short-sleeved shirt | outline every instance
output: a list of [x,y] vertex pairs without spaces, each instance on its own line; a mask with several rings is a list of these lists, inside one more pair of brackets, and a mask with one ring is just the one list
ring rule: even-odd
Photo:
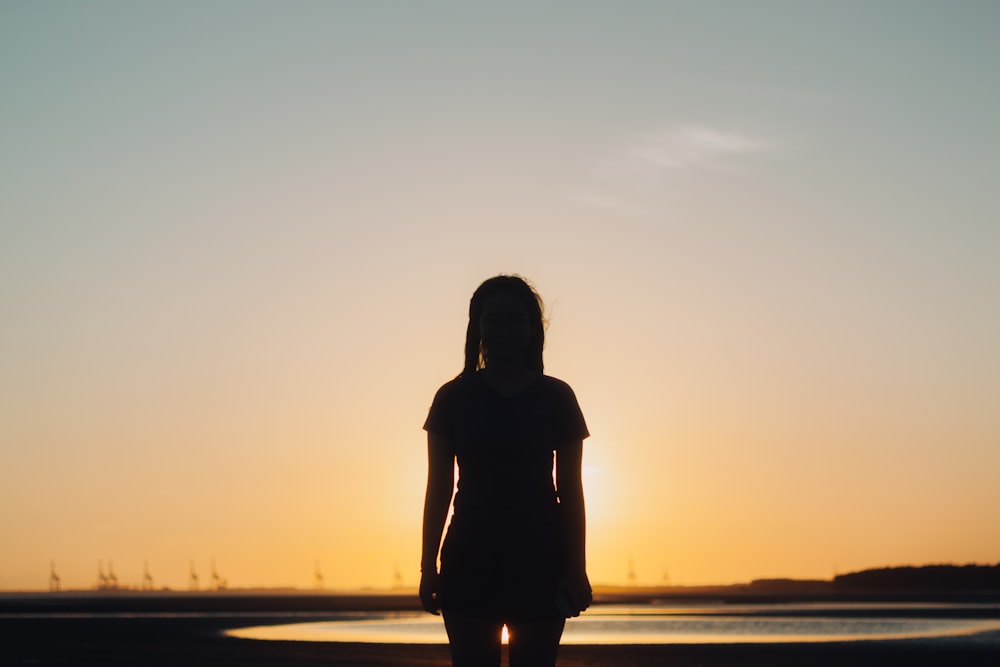
[[553,478],[554,452],[564,445],[584,439],[590,434],[574,393],[567,383],[542,374],[516,394],[506,397],[494,390],[477,374],[465,374],[441,386],[436,394],[424,427],[427,431],[445,436],[453,446],[459,469],[458,489],[454,501],[454,513],[448,531],[447,541],[478,547],[512,547],[538,545],[554,539],[558,524],[558,500]]

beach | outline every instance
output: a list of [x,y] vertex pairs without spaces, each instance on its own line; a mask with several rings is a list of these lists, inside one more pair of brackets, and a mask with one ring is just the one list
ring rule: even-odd
[[[424,666],[446,667],[450,664],[447,646],[251,640],[224,636],[224,630],[249,626],[322,620],[348,609],[381,610],[412,610],[415,604],[409,596],[213,596],[69,598],[42,597],[20,600],[0,600],[0,665],[147,665],[154,667],[173,665],[269,667],[283,665],[291,667],[365,665],[380,667]],[[997,665],[1000,657],[998,633],[985,633],[971,637],[823,643],[666,645],[570,645],[561,647],[559,663],[562,667],[658,666],[697,667],[774,667],[812,665],[817,667],[895,665]]]

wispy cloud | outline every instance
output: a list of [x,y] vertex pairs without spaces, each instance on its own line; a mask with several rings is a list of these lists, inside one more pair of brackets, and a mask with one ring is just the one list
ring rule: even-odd
[[774,144],[763,139],[733,131],[700,124],[680,124],[635,135],[618,149],[595,164],[597,181],[584,191],[576,193],[572,199],[578,203],[642,217],[655,214],[659,207],[657,201],[661,195],[676,191],[682,176],[694,176],[701,172],[718,172],[737,167],[750,156],[770,149]]
[[669,169],[682,169],[708,166],[730,156],[755,152],[765,148],[766,144],[762,141],[739,134],[696,125],[687,125],[658,131],[647,136],[626,151],[626,156],[654,167]]

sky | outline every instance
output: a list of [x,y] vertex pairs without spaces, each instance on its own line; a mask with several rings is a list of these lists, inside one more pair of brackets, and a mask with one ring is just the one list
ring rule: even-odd
[[461,369],[468,300],[482,279],[513,272],[532,279],[548,306],[546,371],[574,387],[592,434],[584,448],[589,574],[596,584],[716,584],[775,577],[816,578],[885,565],[1000,562],[1000,196],[994,182],[1000,170],[1000,5],[989,2],[390,2],[24,2],[4,0],[0,10],[0,590],[45,589],[53,565],[66,589],[94,587],[99,566],[138,586],[147,565],[157,587],[186,588],[190,567],[207,583],[212,563],[230,586],[313,586],[317,567],[328,589],[417,585],[426,456],[423,422],[435,390]]

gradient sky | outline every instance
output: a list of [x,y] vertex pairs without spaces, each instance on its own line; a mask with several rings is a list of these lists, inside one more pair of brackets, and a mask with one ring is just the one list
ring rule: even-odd
[[1000,196],[995,182],[1000,171],[1000,4],[989,2],[139,2],[7,2],[0,13],[0,589],[45,588],[52,561],[67,587],[92,587],[101,561],[126,584],[139,584],[145,560],[158,586],[185,587],[190,561],[206,581],[212,558],[231,586],[310,586],[317,561],[330,588],[392,585],[394,567],[407,585],[416,585],[425,463],[424,417],[436,387],[460,371],[467,301],[481,279],[511,271],[533,279],[549,306],[547,371],[574,386],[593,435],[584,446],[591,579],[600,583],[625,583],[631,559],[638,583],[729,583],[765,577],[820,577],[878,565],[1000,562]]

